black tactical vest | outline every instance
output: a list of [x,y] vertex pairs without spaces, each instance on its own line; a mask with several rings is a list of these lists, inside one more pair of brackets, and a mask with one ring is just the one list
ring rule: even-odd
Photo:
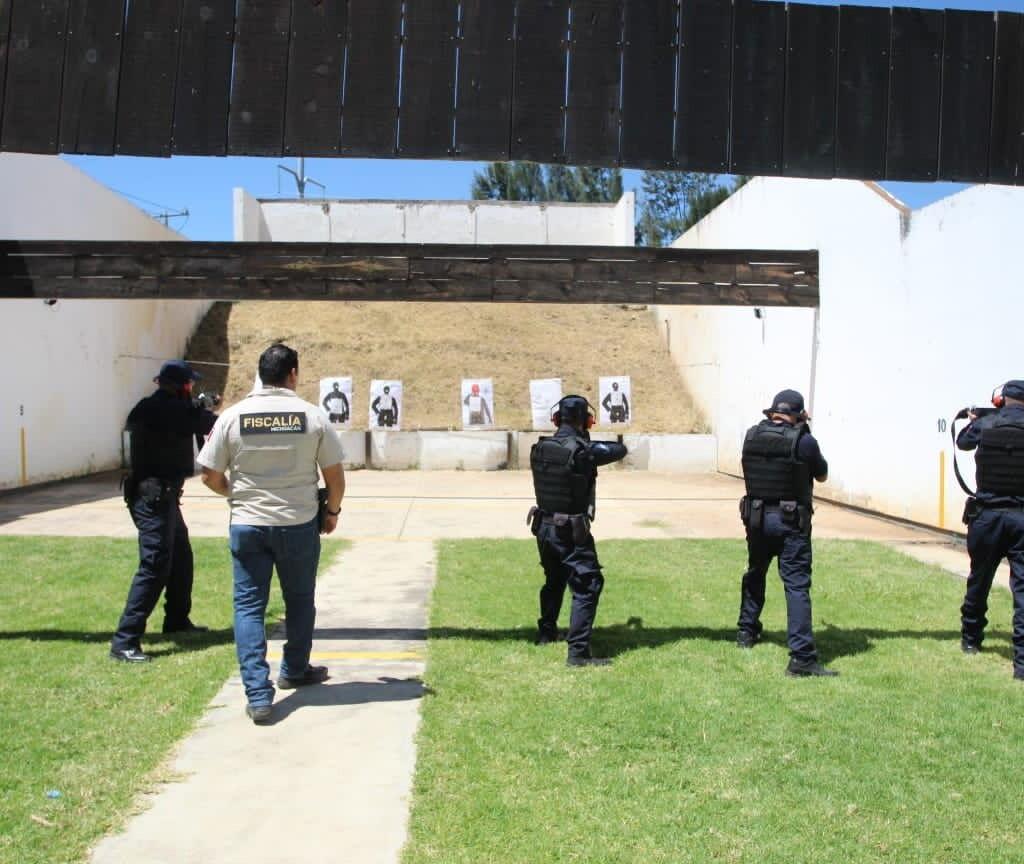
[[531,449],[530,461],[534,484],[537,506],[548,513],[591,514],[594,495],[594,476],[576,472],[575,460],[576,452],[586,446],[585,440],[574,436],[559,437],[541,437]]
[[133,477],[138,480],[154,477],[177,485],[194,473],[194,434],[184,435],[143,423],[133,423],[128,428],[130,435],[130,466]]
[[1001,496],[1024,496],[1024,419],[998,415],[991,424],[982,429],[976,456],[976,475],[978,492]]
[[797,459],[797,448],[800,437],[807,431],[803,424],[792,425],[765,420],[747,431],[742,452],[742,464],[747,494],[751,499],[762,499],[773,503],[782,500],[793,500],[809,505],[811,497],[810,467]]

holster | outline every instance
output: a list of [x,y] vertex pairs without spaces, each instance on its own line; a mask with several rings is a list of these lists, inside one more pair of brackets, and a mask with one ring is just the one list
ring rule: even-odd
[[318,505],[317,514],[318,530],[323,531],[327,513],[328,489],[321,487],[317,489],[317,499]]
[[130,496],[126,493],[126,501],[130,504],[136,500],[141,500],[150,506],[155,508],[161,506],[170,500],[170,488],[166,482],[154,477],[148,477],[134,482],[134,488]]
[[974,496],[966,498],[962,519],[963,524],[970,525],[977,517],[981,513],[983,508]]
[[125,504],[130,506],[136,495],[136,479],[132,474],[128,473],[122,475],[120,482],[120,487]]
[[573,541],[576,546],[581,546],[585,544],[590,536],[590,520],[583,514],[570,516],[569,519],[572,527],[573,537]]
[[764,517],[764,502],[760,499],[751,499],[748,495],[740,499],[739,506],[741,519],[745,527],[751,530],[758,531],[762,529]]

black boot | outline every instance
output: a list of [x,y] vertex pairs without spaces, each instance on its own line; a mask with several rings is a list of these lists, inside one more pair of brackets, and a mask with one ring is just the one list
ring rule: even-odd
[[760,640],[760,635],[749,631],[740,629],[737,633],[736,640],[737,647],[743,649],[752,649]]
[[545,627],[540,627],[534,644],[538,646],[552,644],[561,641],[558,634],[557,629],[553,629]]
[[795,659],[791,659],[786,669],[786,675],[790,677],[834,677],[840,674],[835,671],[827,668],[821,664],[817,660],[805,661],[799,661]]

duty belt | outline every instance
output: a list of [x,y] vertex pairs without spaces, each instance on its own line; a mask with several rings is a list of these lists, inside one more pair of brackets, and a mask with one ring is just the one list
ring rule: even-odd
[[[527,524],[532,524],[539,518],[539,522],[552,525],[557,529],[571,529],[575,545],[582,545],[590,535],[590,519],[584,514],[550,513],[535,506],[530,509],[527,518]],[[533,527],[533,534],[537,533],[537,529]]]

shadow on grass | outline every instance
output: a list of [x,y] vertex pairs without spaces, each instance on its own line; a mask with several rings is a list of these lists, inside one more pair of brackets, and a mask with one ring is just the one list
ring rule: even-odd
[[[231,627],[194,634],[188,633],[163,634],[155,632],[143,638],[148,642],[157,643],[173,643],[171,648],[146,648],[146,653],[155,656],[169,655],[188,650],[199,650],[234,642],[234,635]],[[0,631],[0,641],[21,640],[44,642],[78,642],[87,644],[110,643],[113,631],[90,631],[47,629]]]
[[282,721],[296,711],[304,708],[327,707],[384,702],[406,701],[420,699],[431,692],[419,678],[400,679],[389,677],[380,677],[374,682],[339,682],[298,688],[274,705],[271,725]]
[[[596,627],[594,632],[595,654],[611,657],[641,648],[652,648],[683,641],[735,642],[736,627],[645,627],[641,618],[630,618],[626,622]],[[815,635],[820,658],[824,662],[872,651],[875,643],[884,640],[925,640],[960,643],[960,630],[893,629],[852,627],[844,628],[826,624],[816,628]],[[530,627],[500,629],[436,627],[426,631],[428,639],[467,639],[481,641],[519,641],[532,643],[536,636],[536,628]],[[983,651],[1012,660],[1013,650],[1009,632],[1004,630],[989,630]],[[762,642],[786,648],[787,632],[780,630],[767,630],[762,633]]]

